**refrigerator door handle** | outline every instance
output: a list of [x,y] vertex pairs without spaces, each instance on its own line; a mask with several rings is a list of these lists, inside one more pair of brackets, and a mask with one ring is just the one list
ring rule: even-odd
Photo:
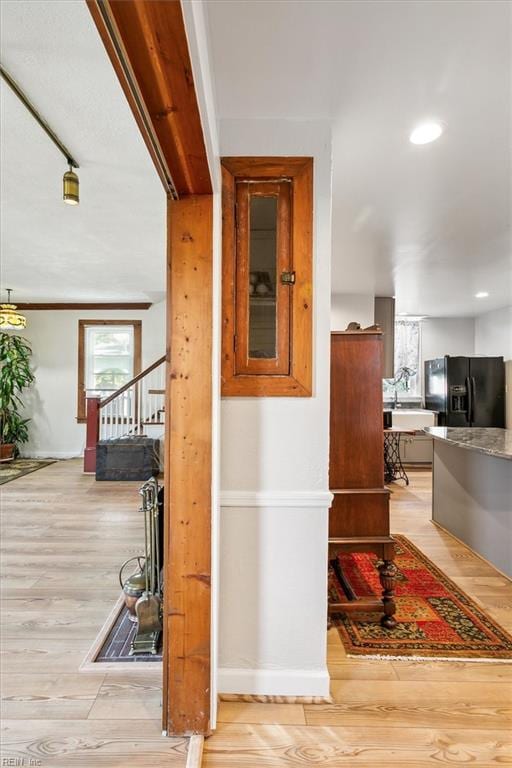
[[472,418],[473,405],[472,388],[472,382],[470,378],[466,376],[465,382],[466,386],[467,398],[467,419],[469,424],[471,424]]
[[470,380],[471,384],[471,415],[470,419],[472,426],[474,419],[475,406],[476,398],[476,379],[472,376]]

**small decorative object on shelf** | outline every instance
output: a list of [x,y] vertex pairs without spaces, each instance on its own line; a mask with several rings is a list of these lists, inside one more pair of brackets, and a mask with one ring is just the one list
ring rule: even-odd
[[272,295],[275,293],[273,287],[269,272],[265,271],[255,271],[250,273],[249,280],[249,294],[254,295],[263,296]]

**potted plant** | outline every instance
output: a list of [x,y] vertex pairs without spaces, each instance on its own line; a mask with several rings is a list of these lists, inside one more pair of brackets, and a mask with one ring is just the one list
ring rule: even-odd
[[15,457],[18,453],[20,444],[27,442],[28,438],[28,429],[27,425],[30,419],[22,417],[23,402],[20,396],[23,391],[33,383],[34,377],[30,367],[30,360],[32,352],[29,342],[23,337],[0,331],[0,460],[4,461]]

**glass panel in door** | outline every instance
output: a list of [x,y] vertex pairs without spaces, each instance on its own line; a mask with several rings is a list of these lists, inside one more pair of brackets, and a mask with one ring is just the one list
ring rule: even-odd
[[235,357],[237,374],[289,374],[290,313],[292,284],[286,283],[283,277],[291,269],[290,194],[290,182],[284,180],[273,182],[237,182],[236,273],[236,318]]

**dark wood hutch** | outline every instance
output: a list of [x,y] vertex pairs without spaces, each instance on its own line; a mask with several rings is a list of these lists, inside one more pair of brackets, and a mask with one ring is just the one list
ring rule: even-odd
[[[330,442],[330,489],[334,496],[329,518],[329,561],[348,598],[347,602],[329,602],[329,615],[342,612],[383,610],[381,624],[388,629],[395,627],[394,578],[396,570],[394,563],[394,543],[390,533],[389,508],[389,491],[384,484],[382,384],[383,358],[383,335],[379,329],[336,331],[331,334]],[[382,562],[378,567],[383,590],[381,599],[358,598],[343,574],[338,556],[341,551],[374,551]]]

